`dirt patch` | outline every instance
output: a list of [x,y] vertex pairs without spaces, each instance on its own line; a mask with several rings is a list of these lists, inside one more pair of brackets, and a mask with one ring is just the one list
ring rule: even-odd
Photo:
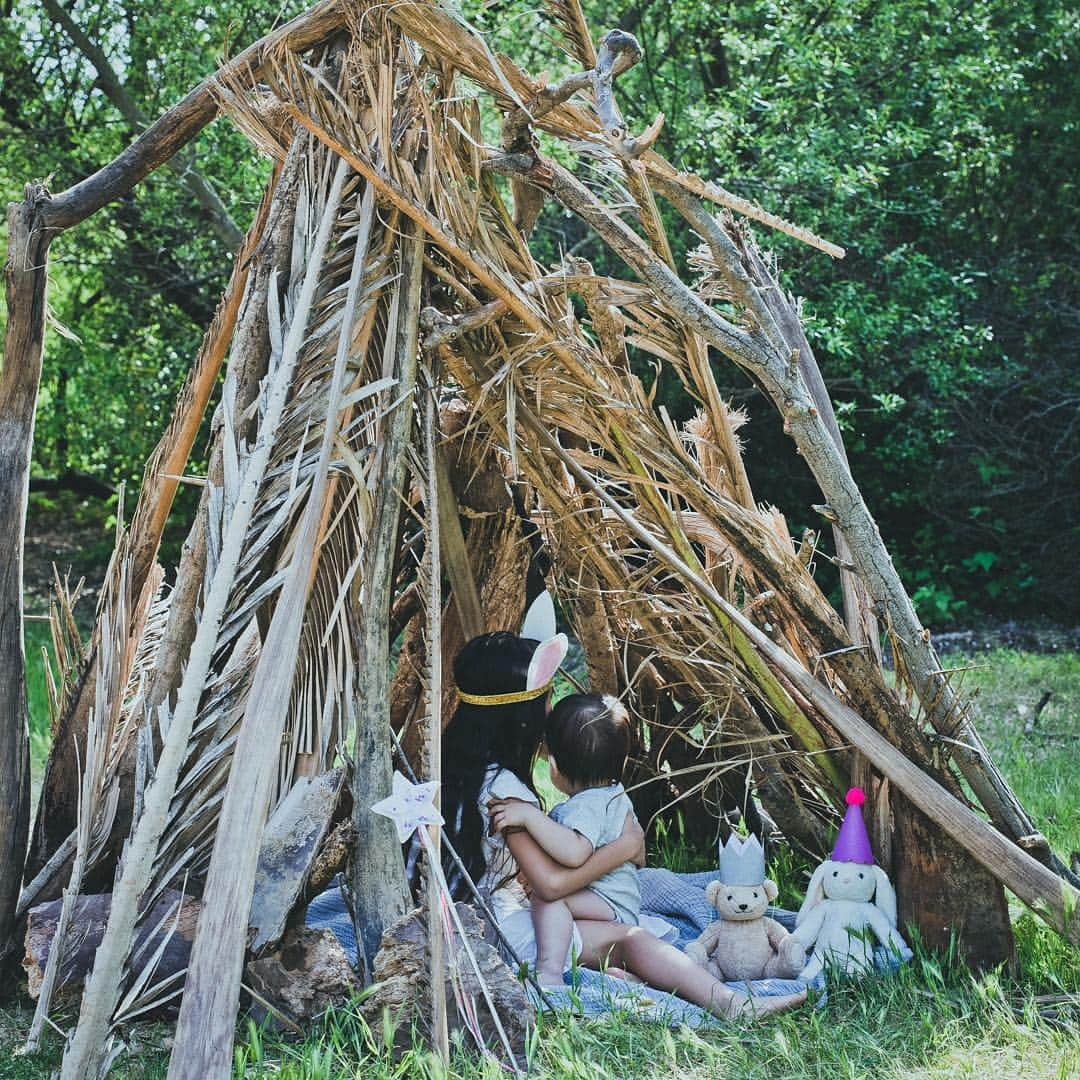
[[28,509],[24,555],[24,603],[28,614],[45,614],[53,588],[53,565],[62,577],[67,573],[73,586],[81,578],[85,578],[84,599],[79,603],[78,612],[82,619],[92,620],[97,596],[103,583],[114,541],[113,511],[105,500],[67,496],[47,497],[32,495]]
[[1048,654],[1064,652],[1080,652],[1080,626],[1069,627],[1033,622],[1008,621],[1001,623],[990,623],[977,629],[958,630],[934,634],[934,643],[939,653],[960,653],[970,656],[1002,648],[1031,653]]

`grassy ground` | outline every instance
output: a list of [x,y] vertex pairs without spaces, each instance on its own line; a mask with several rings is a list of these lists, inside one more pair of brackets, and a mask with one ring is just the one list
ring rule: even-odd
[[[915,1077],[1080,1078],[1080,1010],[1055,998],[1080,995],[1080,956],[1020,907],[1015,908],[1019,969],[975,978],[955,961],[918,954],[915,962],[898,977],[833,988],[823,1008],[790,1014],[766,1025],[724,1028],[707,1034],[666,1030],[619,1016],[600,1021],[544,1020],[538,1027],[528,1055],[532,1073],[542,1080],[574,1080],[731,1077],[794,1078]],[[998,651],[969,662],[955,657],[967,689],[978,693],[982,732],[1003,771],[1057,849],[1066,857],[1080,848],[1080,654],[1037,655]],[[367,1028],[351,1007],[331,1013],[303,1042],[280,1040],[248,1026],[238,1040],[235,1075],[308,1080],[351,1077],[377,1079],[443,1076],[439,1065],[420,1049],[396,1063],[386,1051],[383,1033]],[[41,1053],[26,1059],[12,1056],[30,1021],[26,1008],[0,1012],[0,1080],[28,1080],[47,1077],[60,1059],[60,1039],[53,1036]],[[132,1032],[137,1051],[121,1060],[118,1075],[134,1078],[166,1076],[168,1028],[147,1025]],[[451,1074],[475,1079],[505,1075],[498,1067],[458,1051]],[[42,684],[34,691],[37,769],[47,740]],[[1026,723],[1047,691],[1051,694],[1033,731],[1025,734]],[[789,896],[799,887],[795,880],[783,883]],[[668,851],[669,861],[686,855]]]

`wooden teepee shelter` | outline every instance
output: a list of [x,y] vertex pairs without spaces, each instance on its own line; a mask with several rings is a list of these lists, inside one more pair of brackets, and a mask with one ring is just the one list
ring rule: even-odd
[[[625,694],[640,727],[634,766],[644,808],[746,787],[743,814],[758,826],[758,806],[790,841],[821,854],[850,780],[870,790],[878,859],[893,870],[904,918],[936,945],[958,932],[973,960],[996,963],[1012,953],[1003,886],[1078,944],[1077,886],[997,772],[915,612],[850,471],[822,379],[793,304],[748,231],[748,217],[837,257],[841,250],[669,164],[652,149],[662,117],[636,135],[617,107],[617,78],[642,55],[634,37],[612,30],[595,46],[575,0],[551,4],[569,56],[565,78],[537,82],[438,3],[327,0],[230,61],[96,175],[56,197],[37,185],[9,209],[8,322],[0,396],[0,538],[15,556],[0,571],[0,942],[11,953],[25,908],[63,893],[68,920],[79,892],[112,891],[110,917],[62,1067],[65,1078],[97,1076],[115,1022],[182,990],[136,971],[129,955],[138,922],[174,887],[196,892],[203,900],[183,993],[170,1077],[227,1075],[263,822],[296,785],[348,763],[357,843],[349,877],[363,962],[371,962],[384,926],[410,904],[394,830],[367,808],[389,790],[395,734],[421,773],[437,776],[439,721],[453,697],[440,672],[468,636],[518,624],[538,540],[550,558],[549,580],[584,649],[592,685]],[[169,427],[149,463],[131,524],[120,534],[90,642],[75,649],[59,596],[56,638],[69,658],[58,688],[53,750],[29,847],[20,560],[33,420],[45,323],[48,242],[124,192],[187,144],[221,110],[274,160],[273,176]],[[792,539],[780,514],[756,502],[740,458],[737,415],[721,399],[709,359],[722,356],[747,372],[774,406],[818,484],[843,574],[845,618],[832,610],[812,575],[815,538]],[[173,589],[164,591],[155,553],[178,480],[223,364],[210,468]],[[527,237],[545,200],[554,200],[589,226],[626,268],[626,277],[603,277],[578,258],[541,267]],[[699,412],[681,427],[655,405],[628,363],[629,348],[651,356],[680,379]],[[687,276],[675,261],[657,208],[663,200],[701,241]],[[880,625],[896,664],[896,689],[887,686],[877,656]],[[282,933],[288,907],[258,929],[260,945]],[[391,680],[392,648],[405,640]]]

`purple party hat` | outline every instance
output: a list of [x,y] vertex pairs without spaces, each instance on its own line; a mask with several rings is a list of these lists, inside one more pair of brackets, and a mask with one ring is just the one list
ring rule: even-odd
[[849,790],[846,796],[847,809],[836,840],[832,854],[832,861],[873,865],[874,858],[866,830],[861,808],[865,800],[864,792],[858,787]]

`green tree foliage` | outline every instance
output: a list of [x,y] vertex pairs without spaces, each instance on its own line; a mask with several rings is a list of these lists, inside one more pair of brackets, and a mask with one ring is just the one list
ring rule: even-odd
[[[130,194],[59,239],[52,251],[50,309],[59,332],[48,335],[35,449],[34,476],[86,475],[111,485],[121,480],[138,481],[144,459],[162,431],[229,271],[230,255],[190,191],[174,173],[162,169]],[[100,90],[97,70],[38,3],[4,0],[0,36],[0,182],[7,199],[19,198],[25,181],[47,178],[52,191],[64,190],[116,156],[138,134]],[[78,3],[65,5],[86,35],[105,52],[113,72],[145,116],[156,117],[213,70],[233,40],[241,48],[267,29],[265,8],[248,0],[218,4]],[[241,229],[251,219],[269,170],[228,122],[218,121],[200,137],[188,164],[210,179]]]
[[[745,0],[716,4],[671,0],[604,5],[585,0],[592,27],[619,25],[641,36],[645,60],[620,81],[619,98],[638,131],[659,111],[668,118],[659,146],[669,158],[847,247],[847,258],[837,263],[780,235],[757,229],[757,236],[777,257],[789,286],[804,297],[809,333],[832,394],[855,472],[926,618],[935,626],[989,611],[1000,614],[1076,615],[1080,454],[1076,423],[1080,402],[1077,219],[1077,14],[1061,0],[946,0],[843,0],[812,5],[792,0]],[[759,494],[780,503],[794,525],[819,525],[807,507],[820,498],[768,407],[724,362],[717,375],[750,409],[748,466]],[[514,41],[551,56],[528,5],[489,5],[475,15],[515,53]],[[550,212],[536,233],[553,251],[573,245],[612,272],[619,272],[576,223]],[[684,415],[690,404],[675,397],[668,405]]]
[[[668,119],[659,146],[673,160],[847,247],[842,263],[760,228],[758,239],[776,255],[789,286],[804,296],[808,328],[836,405],[855,472],[927,620],[934,626],[983,613],[1075,615],[1078,587],[1078,326],[1076,49],[1080,19],[1067,0],[825,0],[816,6],[788,0],[584,2],[595,32],[617,24],[638,34],[646,49],[645,61],[620,81],[620,102],[638,130],[662,110]],[[38,473],[88,472],[105,479],[134,478],[169,409],[228,270],[227,253],[189,193],[173,174],[162,172],[121,203],[62,239],[55,250],[53,312],[80,340],[50,336],[35,466]],[[0,32],[0,180],[11,198],[25,180],[53,173],[53,188],[65,187],[120,150],[133,132],[96,87],[94,69],[35,2],[0,0],[8,17]],[[245,45],[266,29],[269,13],[249,0],[215,5],[78,0],[71,9],[147,116],[157,115],[211,69],[230,41]],[[732,396],[750,407],[748,464],[758,493],[781,504],[794,528],[818,524],[808,506],[820,499],[769,406],[724,362],[717,371]],[[533,70],[561,74],[571,67],[533,3],[469,0],[464,14]],[[253,212],[267,168],[221,120],[199,139],[194,159],[242,228]],[[534,235],[544,254],[573,249],[607,271],[622,273],[577,223],[549,205]],[[693,405],[663,376],[658,390],[677,417]]]

